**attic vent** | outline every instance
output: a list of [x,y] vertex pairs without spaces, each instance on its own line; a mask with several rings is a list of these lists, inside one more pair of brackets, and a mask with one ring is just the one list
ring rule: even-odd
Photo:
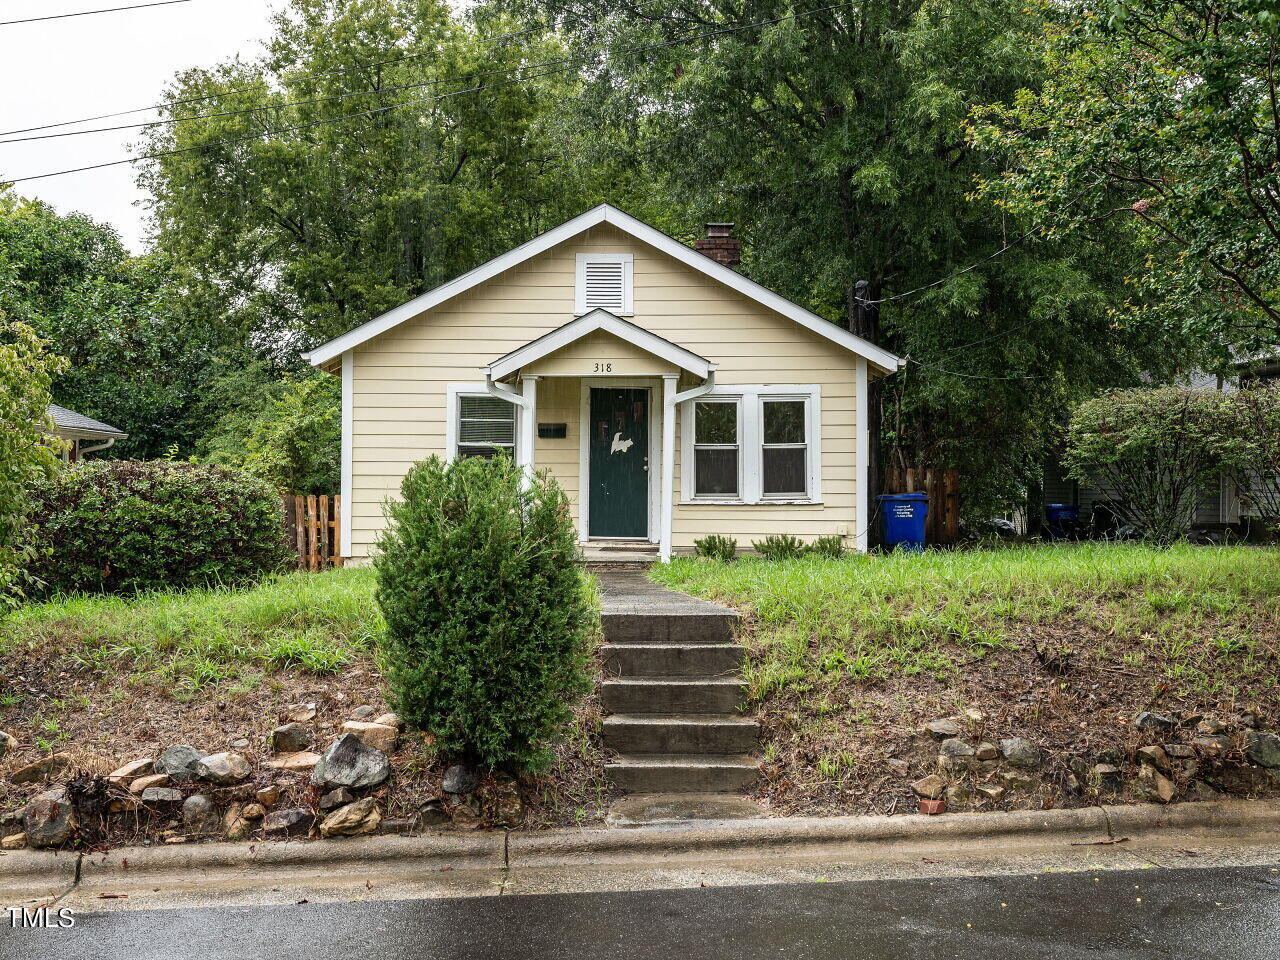
[[628,254],[579,254],[577,260],[576,312],[581,315],[599,307],[618,315],[629,315],[633,314],[632,297],[632,256]]

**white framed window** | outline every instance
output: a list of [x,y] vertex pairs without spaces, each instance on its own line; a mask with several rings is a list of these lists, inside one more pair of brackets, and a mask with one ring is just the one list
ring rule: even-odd
[[682,416],[681,498],[683,502],[760,503],[821,503],[821,462],[820,389],[818,385],[725,385],[683,405]]
[[576,314],[581,315],[602,307],[618,316],[633,316],[633,258],[631,254],[591,254],[577,254],[576,265]]
[[504,451],[514,459],[517,455],[516,444],[519,420],[516,405],[508,401],[494,397],[485,390],[483,384],[450,384],[448,392],[448,415],[446,423],[446,456],[450,461],[458,457],[476,456],[489,457]]
[[696,498],[735,499],[741,497],[741,400],[735,397],[693,400],[693,446],[694,476],[693,493]]

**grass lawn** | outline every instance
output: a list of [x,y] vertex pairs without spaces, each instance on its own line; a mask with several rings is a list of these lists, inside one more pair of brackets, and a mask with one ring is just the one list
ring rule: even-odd
[[784,809],[881,810],[910,800],[900,775],[883,784],[886,758],[899,758],[915,776],[927,770],[927,758],[912,755],[922,723],[973,709],[984,717],[970,733],[985,740],[1018,735],[1040,742],[1061,764],[1109,749],[1132,754],[1133,736],[1127,720],[1142,709],[1230,716],[1252,709],[1274,723],[1280,706],[1280,552],[1273,549],[1178,546],[1167,550],[1129,544],[1082,544],[780,562],[745,559],[727,563],[682,558],[654,570],[652,577],[677,589],[729,603],[749,614],[749,697],[766,730],[767,792]]
[[[77,596],[26,606],[0,622],[0,728],[16,735],[22,747],[0,762],[0,812],[37,789],[8,786],[3,773],[53,750],[73,752],[89,772],[102,772],[177,743],[189,743],[209,753],[234,747],[258,764],[269,758],[265,738],[292,704],[315,703],[315,729],[322,749],[355,707],[368,704],[382,712],[391,707],[374,648],[383,623],[373,599],[375,584],[372,570],[356,568],[314,573],[284,573],[247,588],[155,592],[131,597]],[[555,748],[555,768],[526,784],[526,798],[533,798],[531,824],[562,824],[598,819],[609,799],[598,735],[598,706],[594,696],[582,705],[575,725]],[[443,761],[419,738],[408,737],[395,758],[397,794],[389,799],[388,816],[405,815],[416,801],[439,788]]]

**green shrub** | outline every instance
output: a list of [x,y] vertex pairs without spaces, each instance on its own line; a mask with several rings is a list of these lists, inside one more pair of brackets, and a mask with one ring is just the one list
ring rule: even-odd
[[805,543],[798,538],[789,534],[768,536],[762,541],[752,541],[752,548],[762,557],[769,560],[782,560],[795,558],[801,556],[805,551]]
[[845,553],[843,538],[835,535],[816,538],[808,544],[806,550],[810,554],[832,558],[839,558]]
[[66,363],[46,353],[47,344],[26,324],[8,321],[0,314],[0,616],[22,595],[22,571],[30,559],[30,545],[24,531],[30,507],[30,489],[33,484],[50,473],[57,464],[56,450],[59,443],[51,434],[48,412],[51,380]]
[[1164,387],[1117,390],[1082,403],[1073,416],[1069,428],[1065,460],[1072,478],[1106,488],[1123,520],[1138,527],[1147,539],[1166,544],[1186,535],[1193,524],[1202,489],[1216,474],[1219,464],[1224,396],[1216,391]]
[[734,560],[737,552],[737,543],[736,539],[718,535],[711,535],[694,541],[695,555],[706,558],[726,562]]
[[101,461],[68,466],[34,487],[32,509],[34,558],[28,570],[47,592],[119,592],[249,582],[282,567],[290,556],[284,536],[282,506],[277,492],[266,482],[243,472],[185,463],[130,461]]
[[566,496],[550,477],[540,474],[522,491],[520,469],[506,456],[462,459],[448,465],[434,457],[413,467],[402,482],[402,499],[386,504],[389,525],[379,538],[376,558],[377,600],[387,624],[380,646],[398,712],[407,721],[433,734],[442,753],[489,767],[540,769],[549,759],[548,743],[556,730],[569,722],[573,700],[591,688],[587,665],[596,619],[579,556]]
[[1222,427],[1215,452],[1248,510],[1254,514],[1272,531],[1280,529],[1280,382],[1245,388],[1225,398],[1223,405]]

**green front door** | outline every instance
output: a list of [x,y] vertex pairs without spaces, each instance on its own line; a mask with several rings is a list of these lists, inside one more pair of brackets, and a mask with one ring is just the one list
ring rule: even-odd
[[589,520],[588,534],[592,537],[643,538],[648,537],[648,390],[643,388],[591,388],[590,393]]

